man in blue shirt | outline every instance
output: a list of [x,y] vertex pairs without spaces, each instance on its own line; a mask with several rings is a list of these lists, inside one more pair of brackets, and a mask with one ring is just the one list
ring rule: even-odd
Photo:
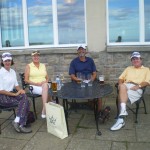
[[[78,57],[77,57],[71,61],[70,67],[69,70],[69,74],[72,80],[77,82],[81,79],[77,78],[77,73],[81,73],[85,75],[86,78],[88,74],[91,74],[91,80],[93,80],[93,82],[96,78],[96,67],[94,62],[92,58],[88,57],[85,56],[87,52],[86,51],[86,47],[82,45],[80,45],[77,49]],[[98,111],[100,111],[102,107],[102,101],[103,100],[99,99],[98,104]]]

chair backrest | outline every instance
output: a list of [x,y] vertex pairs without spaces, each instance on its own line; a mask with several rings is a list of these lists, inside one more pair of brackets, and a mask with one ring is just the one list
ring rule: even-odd
[[21,80],[22,88],[24,89],[29,85],[26,83],[25,82],[24,78],[25,80],[24,73],[19,73],[20,78]]

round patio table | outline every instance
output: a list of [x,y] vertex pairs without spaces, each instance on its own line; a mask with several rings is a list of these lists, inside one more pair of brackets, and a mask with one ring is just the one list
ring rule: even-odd
[[68,132],[69,132],[68,123],[68,104],[69,100],[76,100],[81,101],[89,99],[92,99],[94,102],[94,113],[96,122],[97,132],[98,135],[101,135],[101,133],[99,129],[99,125],[98,120],[99,120],[98,115],[98,99],[107,96],[112,93],[113,89],[109,84],[100,84],[99,81],[94,81],[92,86],[88,86],[88,84],[87,83],[85,87],[81,87],[81,84],[78,83],[73,81],[74,82],[69,82],[64,84],[64,86],[62,86],[61,90],[57,91],[57,96],[58,98],[63,100],[63,105],[65,113],[66,120]]

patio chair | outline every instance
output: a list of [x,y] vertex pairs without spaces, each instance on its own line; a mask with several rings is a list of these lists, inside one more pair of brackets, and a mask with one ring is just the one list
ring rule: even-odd
[[[127,108],[132,111],[135,115],[135,123],[138,123],[138,118],[137,120],[138,116],[138,112],[140,107],[139,107],[142,100],[144,107],[144,113],[147,114],[145,101],[144,98],[144,94],[146,87],[142,88],[143,92],[142,96],[139,98],[140,99],[135,102],[136,107],[134,111],[134,108],[132,108],[128,105],[127,104]],[[115,117],[118,117],[119,113],[120,109],[119,111],[119,101],[118,96],[119,92],[118,87],[118,83],[115,84],[115,85],[117,93],[116,100],[117,112],[117,116]]]
[[[16,109],[18,105],[15,105],[10,107],[2,106],[0,104],[0,113],[3,111],[13,111],[14,117],[15,119],[16,115],[15,110]],[[0,123],[0,135],[1,133],[1,125],[5,123],[12,115],[7,119],[6,118],[4,122]]]
[[19,74],[21,81],[22,87],[24,90],[27,89],[27,93],[26,91],[27,96],[31,98],[33,105],[33,109],[36,120],[37,118],[36,110],[35,103],[35,99],[41,97],[41,95],[37,94],[33,94],[33,87],[30,85],[26,83],[25,84],[24,77],[24,73],[19,73]]

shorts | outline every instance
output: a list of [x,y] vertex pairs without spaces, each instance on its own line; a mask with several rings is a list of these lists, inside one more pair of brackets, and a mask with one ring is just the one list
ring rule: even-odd
[[129,83],[124,83],[126,86],[128,90],[127,92],[129,100],[130,100],[131,104],[132,104],[141,98],[143,91],[142,89],[139,89],[135,91],[134,90],[130,90],[131,87],[135,86],[135,84]]
[[[31,85],[33,88],[33,94],[43,95],[42,94],[42,87],[40,86]],[[49,88],[50,88],[50,84],[48,83]]]

